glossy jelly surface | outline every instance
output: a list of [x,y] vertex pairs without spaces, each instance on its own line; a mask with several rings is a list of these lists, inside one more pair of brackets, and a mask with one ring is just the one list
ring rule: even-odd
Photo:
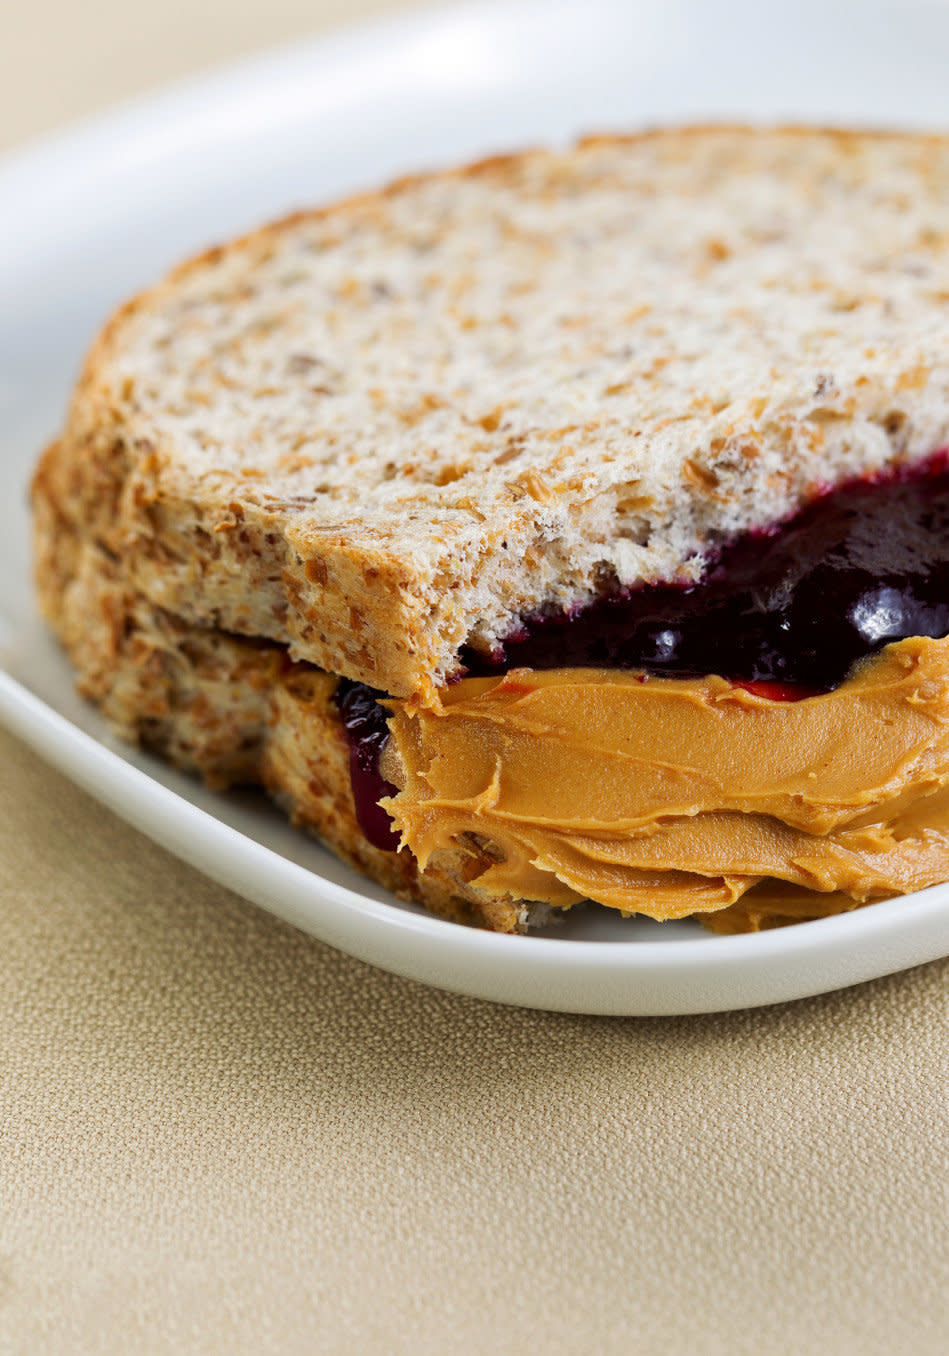
[[384,694],[362,684],[342,679],[336,691],[335,697],[349,745],[351,782],[358,823],[368,841],[382,851],[398,849],[398,835],[393,832],[388,814],[378,804],[379,799],[396,794],[396,788],[382,777],[379,771],[380,755],[388,739],[387,711],[377,703]]
[[601,600],[575,614],[529,618],[520,633],[489,658],[467,650],[463,658],[468,674],[491,674],[513,667],[579,667],[634,668],[674,676],[715,674],[738,681],[801,686],[811,692],[831,690],[842,682],[854,664],[893,641],[912,636],[939,637],[949,633],[949,474],[944,453],[912,473],[856,482],[819,497],[793,518],[769,532],[743,535],[724,547],[698,583],[685,587],[667,584],[647,585]]

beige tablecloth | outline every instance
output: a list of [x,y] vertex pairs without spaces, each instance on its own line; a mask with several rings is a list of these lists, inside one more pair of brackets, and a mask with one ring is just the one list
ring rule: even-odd
[[[948,1346],[949,963],[936,964],[846,992],[766,1011],[677,1020],[590,1019],[498,1008],[395,979],[337,954],[214,886],[114,819],[7,735],[0,741],[0,1352],[45,1353],[133,1352],[942,1353]],[[233,0],[180,13],[101,0],[42,2],[0,12],[0,142],[17,138],[156,79],[383,4]]]

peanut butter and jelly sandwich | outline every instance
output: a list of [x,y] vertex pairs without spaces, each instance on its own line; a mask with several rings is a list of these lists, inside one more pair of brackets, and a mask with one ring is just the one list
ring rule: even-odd
[[78,670],[80,688],[120,731],[220,786],[260,783],[338,854],[399,894],[450,917],[518,933],[586,900],[659,920],[695,916],[717,931],[740,931],[831,914],[949,879],[949,137],[714,126],[590,138],[565,151],[534,151],[416,178],[266,227],[187,263],[114,314],[89,352],[60,437],[42,456],[33,484],[37,584],[42,607]]

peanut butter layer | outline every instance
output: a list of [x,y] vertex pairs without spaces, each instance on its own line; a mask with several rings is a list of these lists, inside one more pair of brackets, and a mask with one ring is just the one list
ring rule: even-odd
[[782,881],[766,880],[749,890],[732,905],[724,909],[697,915],[697,919],[708,930],[725,936],[765,930],[837,915],[860,907],[860,903],[851,896],[839,891],[827,893],[805,890]]
[[402,789],[384,805],[422,867],[437,849],[471,843],[489,864],[477,881],[486,891],[567,906],[583,898],[661,919],[728,908],[760,881],[776,880],[821,893],[842,893],[855,902],[915,890],[949,877],[949,730],[949,641],[914,638],[890,646],[830,694],[784,703],[750,693],[716,677],[672,680],[610,669],[516,670],[500,678],[468,679],[442,691],[435,707],[394,701],[387,775]]

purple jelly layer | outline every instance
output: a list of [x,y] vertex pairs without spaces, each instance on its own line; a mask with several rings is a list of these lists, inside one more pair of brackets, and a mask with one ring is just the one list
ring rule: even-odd
[[335,697],[349,745],[351,783],[358,823],[369,843],[383,851],[397,851],[399,840],[388,815],[378,804],[378,800],[396,794],[397,789],[382,777],[379,770],[380,756],[389,736],[387,725],[388,713],[377,701],[386,694],[344,678],[337,687]]
[[913,471],[855,482],[820,496],[794,517],[766,532],[744,534],[723,547],[699,582],[688,586],[652,583],[599,600],[576,614],[530,617],[521,632],[488,658],[468,650],[462,658],[468,674],[493,674],[512,667],[578,667],[635,668],[679,677],[713,673],[735,680],[798,684],[819,692],[839,687],[855,663],[896,640],[912,636],[942,637],[949,632],[949,472],[945,453]]
[[[941,637],[949,634],[949,453],[943,451],[920,466],[871,479],[860,480],[819,495],[797,515],[767,531],[745,534],[721,547],[699,582],[690,585],[648,584],[607,596],[576,612],[534,616],[490,656],[465,649],[461,658],[467,675],[493,675],[514,667],[538,668],[591,667],[640,669],[670,676],[702,676],[712,672],[737,682],[777,684],[786,696],[828,691],[840,685],[856,663],[894,641],[913,636]],[[375,846],[396,846],[388,819],[375,802],[394,790],[378,776],[378,759],[387,737],[386,713],[376,702],[377,694],[359,684],[343,683],[338,698],[352,753],[353,785],[361,827]]]

